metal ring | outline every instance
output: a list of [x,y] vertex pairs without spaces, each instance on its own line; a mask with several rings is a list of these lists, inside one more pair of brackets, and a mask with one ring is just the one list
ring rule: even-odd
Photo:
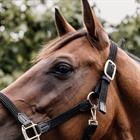
[[90,103],[93,107],[94,105],[96,104],[92,103],[91,99],[91,95],[95,93],[93,91],[88,94],[87,99]]

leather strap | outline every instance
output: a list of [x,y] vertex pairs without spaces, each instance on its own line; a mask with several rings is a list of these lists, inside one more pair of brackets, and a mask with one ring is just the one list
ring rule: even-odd
[[[105,73],[103,73],[101,79],[97,85],[94,92],[95,92],[95,94],[99,99],[99,108],[98,108],[100,112],[104,113],[102,114],[106,113],[106,101],[108,89],[108,85],[109,85],[111,81],[107,76]],[[110,52],[107,62],[108,60],[110,61],[107,66],[106,72],[111,78],[114,72],[114,68],[115,69],[113,64],[112,64],[115,60],[116,59],[117,49],[117,44],[112,41],[111,42]],[[112,62],[111,64],[110,62],[111,62]]]
[[106,113],[106,100],[108,88],[108,86],[110,82],[106,77],[104,74],[102,77],[101,84],[101,86],[99,94],[99,111],[103,113]]
[[40,129],[42,134],[43,133],[48,132],[50,130],[58,126],[67,121],[78,114],[81,113],[85,112],[90,110],[91,106],[91,105],[88,100],[86,100],[82,102],[77,105],[71,109],[65,112],[57,117],[56,117],[53,119],[49,120],[49,121],[38,124],[38,125]]
[[114,62],[116,58],[118,45],[113,41],[111,41],[110,53],[108,59],[112,60]]
[[88,127],[86,129],[82,138],[82,140],[90,140],[92,136],[95,132],[97,127],[97,125],[88,125]]
[[[38,128],[40,131],[40,133],[44,133],[47,132],[52,129],[58,126],[72,118],[74,116],[80,113],[82,113],[90,110],[91,106],[91,105],[88,100],[86,100],[82,102],[77,105],[71,109],[65,112],[57,117],[46,122],[40,123],[38,124]],[[2,93],[0,91],[0,101],[7,109],[12,115],[21,125],[25,125],[25,126],[30,124],[31,122],[31,121],[25,114],[20,112],[17,108],[11,101],[11,100]]]
[[22,125],[27,125],[32,122],[30,120],[23,112],[22,114],[17,108],[12,102],[9,98],[2,93],[0,91],[0,99],[1,103],[5,106],[4,107],[8,108],[7,109],[18,122],[19,123]]

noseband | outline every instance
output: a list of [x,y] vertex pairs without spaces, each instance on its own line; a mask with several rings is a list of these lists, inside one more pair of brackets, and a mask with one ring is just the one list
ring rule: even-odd
[[[21,126],[23,137],[24,135],[25,140],[40,140],[40,138],[41,134],[46,133],[56,127],[71,119],[71,118],[80,113],[82,113],[90,111],[91,113],[91,117],[88,121],[88,126],[85,131],[83,136],[82,140],[90,140],[91,137],[96,130],[97,126],[98,126],[98,122],[96,118],[96,113],[97,109],[104,114],[105,112],[106,114],[106,100],[108,88],[108,86],[113,79],[114,79],[116,72],[116,66],[114,62],[116,57],[117,51],[117,44],[111,41],[110,51],[108,59],[105,64],[103,73],[101,77],[101,78],[96,86],[88,95],[86,100],[81,102],[77,105],[71,109],[56,117],[46,122],[42,122],[37,124],[33,123],[25,114],[20,112],[16,107],[10,100],[8,97],[7,97],[2,93],[0,93],[0,100],[1,102],[4,106],[11,114]],[[96,98],[98,99],[98,103],[96,104],[93,103],[92,98]],[[32,135],[31,133],[32,131]]]

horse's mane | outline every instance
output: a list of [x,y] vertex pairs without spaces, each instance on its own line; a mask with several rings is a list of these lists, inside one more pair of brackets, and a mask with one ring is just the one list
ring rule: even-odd
[[[59,49],[64,46],[64,45],[77,38],[87,35],[87,31],[85,29],[81,29],[75,32],[72,32],[68,33],[65,35],[61,37],[59,37],[55,39],[48,43],[46,43],[37,55],[37,56],[33,62],[37,62],[41,60],[43,58],[44,58],[50,54],[50,53],[55,51]],[[140,58],[131,53],[126,51],[127,54],[134,60],[139,63],[140,63]]]
[[134,60],[139,63],[140,63],[140,58],[135,55],[131,53],[126,51],[127,54]]
[[66,44],[73,40],[81,37],[86,35],[87,33],[85,29],[81,29],[75,32],[72,32],[68,33],[65,35],[61,37],[59,37],[56,39],[55,39],[48,43],[43,46],[43,47],[37,55],[36,59],[35,57],[35,62],[37,62],[43,58],[47,58],[45,57],[47,56],[51,53],[59,49],[65,45]]

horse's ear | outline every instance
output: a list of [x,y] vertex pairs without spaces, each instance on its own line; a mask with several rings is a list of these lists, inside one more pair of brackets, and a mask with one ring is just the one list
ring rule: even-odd
[[103,26],[102,25],[96,16],[94,12],[94,10],[93,12],[87,0],[82,0],[83,5],[83,9],[84,23],[89,35],[90,35],[91,38],[99,41],[100,43],[100,48],[98,49],[101,49],[109,45],[109,39],[107,34],[104,30]]
[[65,20],[65,19],[61,14],[59,10],[56,8],[55,9],[55,22],[57,27],[57,31],[60,36],[61,36],[69,32],[72,32],[76,30]]
[[96,26],[95,19],[90,6],[87,0],[82,0],[83,5],[83,9],[84,23],[90,36],[94,38],[95,36],[96,38]]

